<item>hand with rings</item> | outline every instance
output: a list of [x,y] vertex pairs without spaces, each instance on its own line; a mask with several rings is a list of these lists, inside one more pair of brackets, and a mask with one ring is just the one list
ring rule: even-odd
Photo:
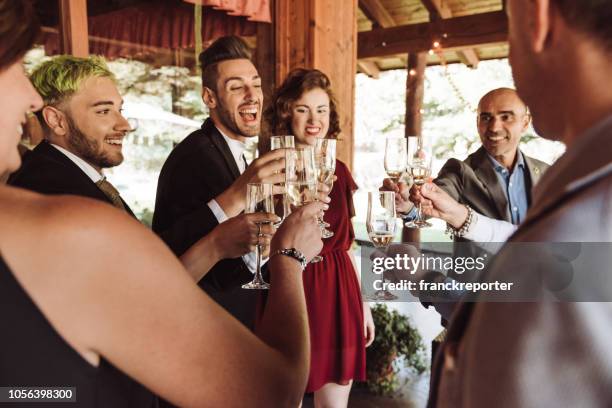
[[246,254],[255,250],[257,244],[261,245],[263,250],[262,254],[265,258],[269,255],[270,242],[277,229],[271,224],[280,220],[276,215],[272,214],[258,213],[241,214],[235,217],[230,218],[216,227],[210,234],[215,234],[215,240],[222,253],[222,258],[236,258]]

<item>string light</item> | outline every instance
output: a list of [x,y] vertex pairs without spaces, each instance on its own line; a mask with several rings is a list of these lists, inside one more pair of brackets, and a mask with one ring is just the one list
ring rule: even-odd
[[[433,48],[429,50],[429,55],[437,54],[440,60],[440,64],[444,67],[443,73],[452,89],[455,94],[460,101],[463,106],[471,111],[476,111],[475,107],[466,99],[458,86],[450,74],[448,69],[448,65],[443,51],[444,51],[440,42],[436,40],[432,42]],[[447,38],[446,32],[442,37]]]
[[409,75],[411,76],[415,76],[417,72],[416,71],[415,69],[410,69],[409,71]]

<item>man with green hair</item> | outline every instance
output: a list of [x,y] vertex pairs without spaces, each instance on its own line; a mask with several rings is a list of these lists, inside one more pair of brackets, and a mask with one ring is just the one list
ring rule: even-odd
[[104,177],[101,170],[119,165],[123,162],[122,141],[131,127],[121,113],[123,101],[117,89],[114,76],[101,57],[80,58],[69,56],[58,56],[44,63],[33,72],[31,79],[38,92],[42,95],[45,105],[37,114],[44,131],[45,139],[31,152],[26,154],[21,169],[9,178],[9,184],[48,194],[76,194],[107,202],[134,216],[130,208],[121,198],[118,192]]

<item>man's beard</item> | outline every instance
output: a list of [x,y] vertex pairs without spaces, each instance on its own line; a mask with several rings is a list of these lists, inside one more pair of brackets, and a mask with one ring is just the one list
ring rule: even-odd
[[78,156],[87,162],[101,169],[113,167],[121,164],[123,160],[123,156],[121,152],[119,152],[119,160],[114,160],[106,155],[103,150],[98,141],[87,137],[78,127],[69,115],[66,115],[66,118],[68,126],[68,137],[67,142],[72,151]]
[[223,104],[220,103],[218,109],[219,118],[222,124],[227,128],[236,134],[245,137],[251,137],[258,136],[260,132],[260,127],[255,128],[251,128],[240,130],[236,122],[232,117],[230,113]]

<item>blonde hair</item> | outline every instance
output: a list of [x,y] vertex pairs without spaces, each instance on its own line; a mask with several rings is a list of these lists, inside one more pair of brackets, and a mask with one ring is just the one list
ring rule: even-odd
[[62,55],[53,58],[43,63],[35,69],[31,76],[32,83],[43,99],[45,104],[53,106],[60,104],[69,98],[80,89],[82,82],[91,77],[108,77],[115,81],[115,77],[108,67],[103,57],[97,56],[91,56],[87,58],[81,58],[68,55]]

